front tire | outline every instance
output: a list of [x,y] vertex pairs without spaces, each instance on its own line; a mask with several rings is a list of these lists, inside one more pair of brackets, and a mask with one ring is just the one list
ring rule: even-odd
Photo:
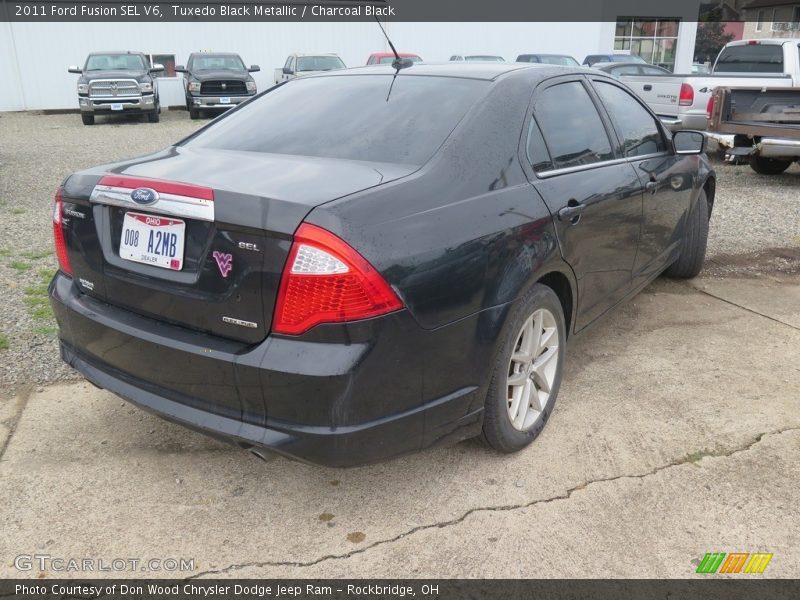
[[767,158],[755,155],[750,157],[750,166],[754,172],[764,175],[776,175],[784,172],[791,165],[792,161],[786,160]]
[[160,107],[157,106],[155,110],[154,111],[147,114],[148,121],[151,123],[158,123],[160,120]]
[[516,452],[530,444],[542,431],[550,416],[559,391],[565,354],[566,334],[565,318],[560,301],[552,289],[537,283],[521,301],[510,318],[498,357],[493,370],[485,404],[483,439],[493,448],[504,453]]
[[85,125],[93,125],[95,122],[95,118],[93,114],[81,114],[82,123]]
[[200,117],[200,111],[196,108],[195,108],[191,106],[189,108],[189,113],[190,119],[195,120],[199,119]]
[[692,278],[698,275],[703,267],[706,252],[709,227],[709,208],[705,189],[701,191],[686,227],[686,233],[681,244],[679,258],[664,272],[668,277],[681,278]]

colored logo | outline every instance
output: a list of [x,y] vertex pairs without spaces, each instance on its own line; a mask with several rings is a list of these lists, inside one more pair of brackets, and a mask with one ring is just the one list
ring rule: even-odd
[[707,553],[701,561],[695,573],[708,574],[736,574],[740,573],[749,574],[760,574],[764,572],[773,556],[773,553]]
[[232,264],[233,258],[232,254],[224,253],[217,251],[213,251],[213,257],[223,278],[227,278],[228,275],[232,269]]
[[140,205],[151,205],[158,201],[159,195],[156,191],[150,188],[137,188],[130,193],[131,200]]

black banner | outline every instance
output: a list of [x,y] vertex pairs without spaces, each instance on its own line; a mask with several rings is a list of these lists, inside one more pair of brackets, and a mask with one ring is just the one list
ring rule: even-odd
[[767,599],[771,600],[794,599],[800,595],[800,583],[796,580],[776,580],[748,578],[710,578],[683,580],[366,580],[135,580],[7,580],[0,582],[0,597],[24,600],[54,600],[58,599],[103,600],[262,600],[268,599],[314,600],[342,600],[376,598],[431,600],[469,600],[474,599],[531,600],[650,600],[655,598],[742,600]]
[[620,17],[676,18],[689,21],[700,20],[722,20],[727,17],[718,7],[720,1],[703,3],[699,0],[502,0],[343,0],[208,0],[204,2],[175,0],[146,2],[119,0],[94,1],[48,0],[1,0],[0,21],[88,21],[111,22],[131,21],[152,22],[162,21],[179,22],[305,21],[314,22],[329,21],[334,22],[371,20],[377,17],[387,20],[414,22],[567,22],[571,21],[614,22]]

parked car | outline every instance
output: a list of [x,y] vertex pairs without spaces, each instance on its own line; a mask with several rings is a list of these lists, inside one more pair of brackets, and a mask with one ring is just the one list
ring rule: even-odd
[[312,75],[333,70],[345,69],[346,65],[338,55],[332,53],[330,54],[292,54],[287,57],[284,67],[275,69],[274,74],[274,81],[276,85],[282,82],[290,80],[300,76]]
[[666,69],[658,66],[634,62],[629,63],[596,63],[593,68],[604,72],[614,77],[629,76],[654,75],[671,75],[672,73]]
[[[396,58],[393,52],[375,52],[369,56],[366,65],[382,65],[391,64]],[[398,52],[399,58],[408,59],[413,63],[422,62],[423,59],[417,54],[405,52]]]
[[713,90],[717,87],[760,87],[775,88],[800,86],[800,39],[770,38],[766,39],[737,41],[727,44],[719,54],[712,69],[712,74],[673,74],[646,76],[619,76],[623,81],[644,98],[664,121],[673,129],[705,130],[707,126],[707,109]]
[[492,55],[452,55],[449,60],[452,61],[458,61],[479,62],[483,61],[496,62],[504,62],[504,58],[500,56]]
[[259,65],[252,65],[248,68],[237,53],[210,53],[200,52],[190,54],[187,64],[176,66],[176,72],[183,73],[183,83],[187,108],[191,119],[198,119],[206,111],[224,111],[248,99],[256,94],[257,88],[255,81],[249,73],[261,71]]
[[568,66],[579,66],[579,62],[571,56],[558,54],[522,54],[517,57],[516,62],[525,62],[546,64]]
[[734,135],[733,147],[726,152],[730,158],[747,158],[752,169],[760,174],[771,175],[783,173],[793,162],[800,160],[800,120],[797,115],[800,104],[800,88],[735,88],[719,87],[714,90],[709,106],[709,130],[721,134]]
[[593,66],[598,63],[632,63],[630,62],[649,64],[644,59],[637,55],[619,53],[615,54],[598,54],[586,56],[582,64],[588,66]]
[[125,113],[146,115],[149,121],[154,123],[159,121],[160,107],[157,82],[153,74],[164,71],[164,66],[157,64],[150,66],[148,58],[142,53],[125,51],[123,52],[99,52],[89,54],[82,69],[75,64],[67,68],[70,73],[79,74],[77,85],[78,100],[83,125],[93,125],[97,114]]
[[413,65],[401,70],[383,66],[299,78],[272,89],[161,152],[73,173],[55,196],[54,231],[59,270],[49,288],[64,359],[91,382],[164,417],[260,453],[267,449],[313,462],[344,467],[479,435],[502,453],[523,449],[538,435],[551,416],[561,382],[567,341],[663,272],[676,277],[692,277],[702,269],[716,178],[704,154],[704,135],[694,132],[669,133],[646,105],[618,81],[600,72],[516,64]]

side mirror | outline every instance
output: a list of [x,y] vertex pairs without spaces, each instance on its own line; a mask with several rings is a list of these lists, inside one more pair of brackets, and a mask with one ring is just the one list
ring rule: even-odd
[[161,64],[155,63],[149,70],[150,73],[164,72],[165,71],[165,67]]
[[682,130],[674,133],[672,139],[675,153],[681,155],[695,155],[704,153],[706,148],[706,138],[703,132],[686,130]]
[[284,67],[282,70],[283,74],[288,75],[293,75],[294,73],[295,72],[291,69],[287,67]]
[[248,70],[250,72],[256,72],[260,71],[260,67],[257,65],[251,65]]
[[70,65],[68,68],[68,72],[71,73],[78,74],[82,74],[82,70],[78,66],[74,65]]
[[186,73],[187,71],[187,69],[182,65],[176,65],[175,70],[176,73]]

